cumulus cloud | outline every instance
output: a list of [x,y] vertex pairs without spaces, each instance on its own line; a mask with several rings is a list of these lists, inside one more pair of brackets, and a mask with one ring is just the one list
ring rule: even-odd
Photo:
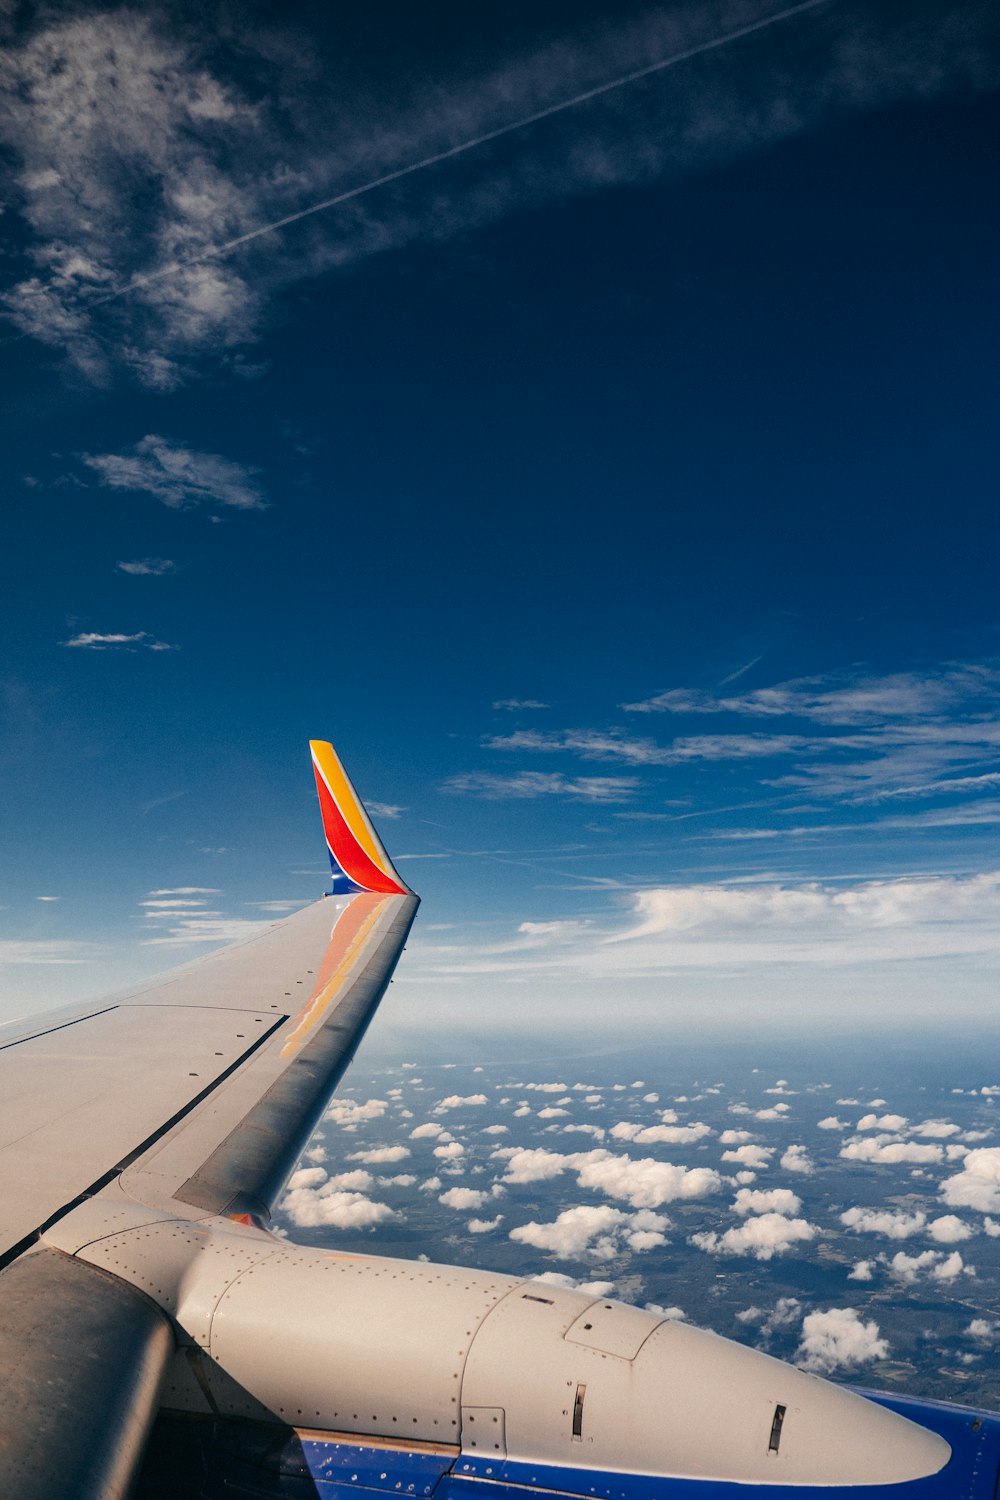
[[843,1145],[839,1154],[844,1159],[876,1164],[923,1163],[940,1163],[945,1153],[940,1145],[909,1142],[887,1135],[854,1137]]
[[799,1299],[792,1297],[781,1297],[770,1310],[753,1305],[737,1313],[736,1318],[741,1323],[757,1327],[764,1341],[768,1342],[776,1331],[786,1328],[799,1321],[802,1315],[802,1308]]
[[796,1194],[787,1189],[778,1188],[769,1190],[742,1188],[737,1191],[733,1205],[734,1210],[738,1215],[745,1216],[751,1214],[775,1213],[791,1217],[799,1213],[802,1202]]
[[1000,1147],[974,1149],[968,1152],[963,1159],[961,1172],[945,1180],[941,1186],[941,1195],[949,1206],[972,1208],[984,1213],[1000,1213]]
[[404,1146],[383,1146],[350,1153],[347,1159],[359,1161],[369,1164],[383,1164],[402,1160],[410,1156],[410,1150]]
[[842,1121],[836,1115],[831,1115],[817,1122],[819,1128],[825,1130],[843,1130],[848,1128],[848,1122]]
[[761,1121],[780,1121],[785,1120],[790,1107],[782,1102],[773,1106],[763,1108],[754,1112],[754,1118]]
[[863,1322],[856,1309],[845,1308],[807,1314],[803,1320],[802,1335],[795,1359],[801,1367],[814,1373],[826,1375],[840,1369],[849,1369],[888,1357],[889,1345],[881,1336],[878,1324],[873,1321]]
[[636,1209],[654,1208],[675,1200],[700,1198],[721,1190],[722,1178],[710,1168],[688,1168],[652,1159],[615,1155],[601,1148],[588,1152],[563,1155],[540,1148],[500,1148],[494,1155],[507,1161],[504,1183],[525,1183],[549,1180],[568,1170],[575,1171],[579,1187],[598,1191],[611,1198],[626,1202]]
[[927,1222],[925,1213],[919,1211],[911,1213],[853,1207],[842,1213],[840,1218],[845,1227],[857,1233],[870,1233],[897,1240],[904,1240],[922,1231]]
[[363,1104],[349,1099],[341,1100],[335,1099],[326,1110],[325,1119],[349,1129],[384,1116],[388,1108],[388,1100],[370,1099]]
[[776,1149],[751,1143],[722,1152],[722,1160],[734,1162],[755,1170],[762,1170],[768,1166]]
[[615,1283],[608,1280],[580,1280],[567,1274],[549,1271],[532,1276],[530,1281],[569,1290],[579,1290],[595,1297],[605,1297],[614,1293]]
[[643,1127],[629,1122],[618,1122],[610,1131],[612,1137],[640,1144],[688,1144],[696,1142],[714,1133],[711,1127],[703,1122],[697,1122],[687,1125],[660,1125]]
[[961,1274],[974,1275],[974,1268],[965,1266],[960,1252],[955,1251],[948,1255],[938,1251],[928,1250],[915,1255],[909,1255],[905,1252],[897,1252],[887,1263],[890,1272],[896,1280],[908,1285],[917,1282],[924,1273],[933,1279],[947,1282],[955,1279]]
[[[328,1173],[320,1167],[313,1167],[300,1169],[293,1173],[288,1182],[288,1190],[292,1191],[302,1188],[313,1188],[326,1181]],[[367,1178],[369,1174],[360,1174]]]
[[773,1211],[747,1218],[743,1224],[720,1233],[714,1232],[696,1233],[690,1237],[691,1243],[711,1254],[752,1257],[758,1260],[765,1261],[784,1253],[799,1243],[811,1241],[817,1232],[806,1220],[790,1218]]
[[808,1154],[806,1146],[802,1144],[793,1144],[788,1147],[780,1158],[780,1167],[787,1171],[804,1175],[812,1175],[815,1171],[815,1166]]
[[419,1125],[410,1131],[410,1139],[436,1139],[446,1134],[444,1127],[435,1123],[430,1122]]
[[560,1259],[590,1258],[599,1261],[610,1259],[620,1253],[624,1244],[636,1251],[647,1250],[666,1243],[664,1231],[670,1223],[664,1216],[647,1211],[629,1214],[609,1206],[578,1205],[560,1213],[551,1224],[532,1222],[510,1231],[510,1239],[544,1250]]
[[927,1227],[928,1233],[936,1242],[945,1244],[952,1243],[958,1243],[972,1237],[973,1231],[969,1225],[955,1215],[945,1215],[932,1220]]
[[954,1251],[949,1255],[945,1256],[932,1270],[931,1274],[933,1278],[942,1281],[950,1281],[956,1279],[960,1274],[975,1275],[974,1267],[966,1265],[960,1252]]
[[525,1148],[521,1149],[503,1148],[494,1155],[507,1157],[507,1165],[503,1180],[508,1183],[529,1183],[552,1179],[568,1169],[572,1163],[573,1157],[539,1148]]
[[488,1199],[490,1194],[486,1191],[473,1189],[465,1187],[453,1187],[439,1195],[438,1201],[448,1207],[458,1210],[468,1211],[481,1208]]
[[476,1107],[486,1105],[488,1101],[484,1094],[479,1093],[467,1096],[449,1095],[442,1099],[435,1108],[434,1113],[438,1114],[464,1107]]
[[[335,1180],[331,1179],[319,1187],[302,1184],[290,1188],[282,1200],[281,1209],[297,1227],[329,1227],[343,1229],[372,1228],[378,1224],[398,1216],[388,1205],[370,1200],[361,1192],[338,1187]],[[307,1173],[320,1169],[306,1169]]]
[[497,1215],[494,1219],[490,1220],[474,1218],[468,1221],[466,1226],[469,1233],[476,1234],[482,1234],[490,1232],[498,1228],[503,1219],[504,1215]]
[[895,1114],[885,1114],[877,1117],[874,1113],[869,1113],[860,1118],[857,1122],[856,1129],[860,1131],[873,1130],[896,1133],[904,1129],[908,1125],[907,1117]]
[[851,1270],[848,1275],[848,1279],[860,1281],[869,1281],[873,1279],[873,1272],[876,1261],[872,1259],[865,1259],[855,1262]]
[[[359,1192],[368,1192],[373,1185],[374,1179],[368,1171],[359,1168],[331,1175],[327,1180],[327,1184],[330,1191],[342,1189]],[[295,1185],[293,1180],[290,1186]]]
[[614,1156],[599,1150],[576,1159],[579,1186],[597,1190],[612,1198],[627,1202],[634,1208],[654,1208],[673,1201],[698,1199],[720,1191],[722,1184],[719,1174],[710,1168],[686,1168],[648,1158],[633,1159],[626,1156]]

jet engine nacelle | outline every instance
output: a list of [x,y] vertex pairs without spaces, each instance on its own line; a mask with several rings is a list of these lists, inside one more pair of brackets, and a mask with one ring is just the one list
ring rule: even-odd
[[188,1274],[175,1314],[225,1379],[214,1381],[214,1401],[226,1416],[268,1413],[295,1428],[462,1447],[454,1471],[471,1477],[529,1479],[524,1467],[570,1468],[772,1484],[842,1486],[898,1483],[938,1472],[950,1458],[949,1445],[939,1436],[843,1388],[720,1337],[621,1303],[532,1281],[412,1261],[341,1254],[279,1245],[222,1283],[214,1256],[201,1257]]
[[572,1470],[779,1485],[864,1486],[901,1483],[939,1472],[952,1453],[943,1437],[858,1395],[753,1350],[649,1311],[540,1282],[427,1263],[295,1247],[254,1226],[226,1221],[146,1220],[94,1238],[86,1221],[104,1210],[92,1199],[46,1238],[140,1288],[171,1315],[182,1341],[163,1384],[160,1404],[170,1409],[261,1421],[322,1435],[449,1450],[448,1465],[456,1475],[563,1489],[551,1476]]

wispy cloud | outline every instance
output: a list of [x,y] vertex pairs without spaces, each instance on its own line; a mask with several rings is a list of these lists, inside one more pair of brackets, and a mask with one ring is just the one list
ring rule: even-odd
[[367,800],[366,805],[369,812],[373,817],[390,820],[398,819],[406,810],[404,806],[377,801]]
[[415,967],[436,976],[469,974],[618,981],[625,976],[661,976],[677,972],[727,973],[792,965],[804,972],[811,966],[825,977],[847,965],[881,966],[944,957],[961,957],[993,967],[1000,958],[1000,871],[969,877],[934,876],[825,884],[815,881],[729,885],[715,884],[661,886],[630,893],[625,913],[610,908],[604,918],[585,923],[537,923],[529,935],[522,931],[505,943],[422,946],[415,956]]
[[631,735],[625,730],[612,728],[607,730],[573,729],[561,731],[517,731],[505,736],[489,736],[484,741],[484,748],[511,752],[524,751],[548,753],[569,752],[583,759],[620,762],[631,765],[676,765],[687,761],[753,759],[787,754],[816,743],[803,736],[759,734],[691,736],[678,738],[668,745],[661,745],[650,738]]
[[169,804],[182,798],[187,795],[187,790],[180,790],[151,799],[141,805],[141,813],[144,817],[158,808]]
[[499,711],[543,710],[551,706],[547,703],[539,700],[510,698],[497,700],[492,703],[492,709]]
[[[82,378],[103,383],[125,370],[151,389],[173,389],[208,355],[246,372],[239,350],[257,336],[273,292],[300,278],[351,264],[419,239],[446,238],[537,204],[605,188],[700,170],[850,112],[992,79],[995,16],[984,0],[947,1],[914,19],[806,3],[768,12],[750,0],[692,1],[507,57],[491,72],[414,82],[408,100],[362,93],[341,59],[318,57],[311,36],[244,26],[181,27],[166,5],[69,14],[41,10],[0,55],[6,105],[0,126],[11,166],[9,194],[27,230],[23,267],[3,304],[18,331],[62,352]],[[809,40],[791,71],[785,49],[768,43],[773,25]],[[413,190],[414,172],[433,172],[433,191]],[[301,227],[287,242],[275,231],[293,222]],[[641,89],[618,85],[658,71]],[[684,57],[711,54],[703,67],[688,67]]]
[[184,887],[155,889],[149,892],[149,897],[198,896],[206,896],[220,894],[218,888],[210,888],[186,886]]
[[638,788],[638,779],[630,777],[568,777],[560,773],[525,771],[508,776],[485,772],[452,776],[442,786],[447,793],[478,797],[492,800],[560,797],[583,802],[603,804],[628,800]]
[[720,695],[709,690],[670,689],[646,699],[620,705],[630,713],[734,714],[757,717],[796,717],[827,725],[873,724],[889,721],[934,718],[996,692],[1000,684],[1000,672],[992,665],[949,666],[935,673],[899,673],[880,677],[844,673],[836,676],[801,678],[738,695]]
[[[110,488],[147,493],[171,508],[180,509],[202,504],[245,510],[265,508],[266,503],[253,469],[216,454],[198,452],[169,439],[147,434],[128,453],[81,454],[83,462],[98,475],[101,484]],[[125,571],[140,571],[140,565],[118,565]],[[173,564],[166,568],[146,569],[142,571],[169,571]]]
[[880,932],[887,951],[894,947],[893,932],[937,931],[936,951],[946,951],[957,941],[958,952],[967,947],[969,937],[993,951],[1000,951],[1000,879],[999,872],[966,877],[935,877],[866,881],[845,886],[811,882],[799,885],[707,886],[668,887],[640,892],[633,898],[637,924],[612,938],[618,944],[657,935],[715,932],[732,941],[742,934],[761,934],[772,944],[788,940],[793,950],[806,952],[817,945],[858,938],[867,946],[878,945]]
[[158,558],[146,558],[132,561],[119,561],[116,565],[116,570],[132,576],[163,576],[177,571],[175,563],[171,560]]
[[[267,930],[273,923],[273,917],[264,920],[230,916],[209,906],[209,898],[221,895],[217,888],[187,886],[154,890],[138,903],[140,920],[153,935],[141,939],[144,946],[181,947],[192,944],[220,944],[236,942]],[[254,903],[258,908],[268,910],[268,903]],[[284,910],[287,903],[280,902],[275,904]]]
[[2,940],[0,944],[0,964],[21,965],[68,965],[92,962],[106,956],[107,950],[99,944],[85,941],[62,940]]
[[155,936],[143,940],[144,946],[157,946],[180,947],[190,944],[210,943],[215,944],[234,943],[266,931],[273,923],[268,920],[255,920],[227,917],[217,913],[206,913],[182,917],[179,913],[163,914],[178,917],[172,926]]
[[[762,783],[780,791],[860,804],[891,799],[968,796],[1000,785],[1000,772],[995,768],[1000,750],[1000,719],[996,712],[1000,670],[991,663],[948,664],[938,669],[881,676],[845,672],[829,676],[797,679],[733,696],[708,690],[669,689],[644,700],[622,705],[626,711],[647,714],[729,717],[741,727],[708,735],[688,735],[674,739],[667,753],[678,761],[763,759],[769,756],[795,758],[788,770],[777,765]],[[742,723],[755,718],[769,725],[788,720],[788,730],[747,732]]]
[[143,650],[162,652],[174,650],[178,648],[155,638],[149,632],[142,631],[134,633],[112,633],[82,632],[60,644],[66,647],[102,651],[119,651],[132,652]]

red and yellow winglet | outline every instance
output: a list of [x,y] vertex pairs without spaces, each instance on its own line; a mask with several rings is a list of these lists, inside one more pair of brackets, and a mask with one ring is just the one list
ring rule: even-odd
[[333,894],[343,894],[363,891],[401,895],[410,894],[409,889],[397,874],[363,806],[332,745],[326,742],[311,741],[310,746],[324,828],[333,874]]

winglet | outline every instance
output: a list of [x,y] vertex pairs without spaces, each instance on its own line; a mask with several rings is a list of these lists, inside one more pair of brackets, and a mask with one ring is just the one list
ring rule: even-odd
[[311,741],[310,746],[324,828],[333,874],[333,894],[344,894],[362,891],[404,895],[411,893],[394,868],[363,806],[332,745],[326,742]]

